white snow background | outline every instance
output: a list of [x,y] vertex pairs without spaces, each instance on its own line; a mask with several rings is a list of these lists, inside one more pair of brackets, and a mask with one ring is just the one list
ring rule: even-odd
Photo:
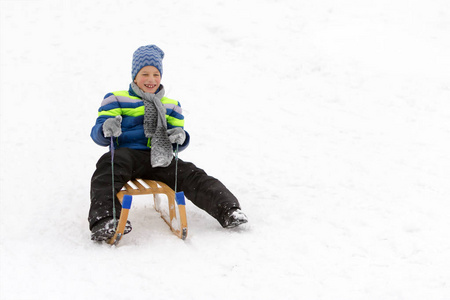
[[[450,2],[446,0],[342,0],[292,0],[114,1],[0,0],[1,121],[0,299],[436,299],[450,299]],[[224,230],[214,219],[187,201],[189,234],[186,242],[175,237],[153,208],[150,198],[135,199],[130,215],[134,230],[116,247],[91,242],[87,220],[90,180],[98,158],[108,149],[97,146],[88,136],[105,93],[129,88],[132,51],[145,44],[158,44],[165,52],[163,82],[168,96],[181,101],[192,143],[179,157],[194,163],[222,181],[239,198],[250,223],[234,230]]]

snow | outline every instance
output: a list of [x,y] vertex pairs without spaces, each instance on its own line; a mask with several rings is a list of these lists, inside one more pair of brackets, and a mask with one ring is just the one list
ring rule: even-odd
[[[311,1],[301,0],[114,1],[0,0],[0,158],[0,235],[0,299],[9,299],[323,299],[450,299],[450,186],[448,182],[450,174],[450,3],[446,0]],[[187,200],[189,235],[185,242],[173,235],[147,198],[135,199],[129,216],[134,228],[117,247],[91,242],[87,220],[90,180],[98,158],[107,150],[92,143],[89,134],[104,94],[128,88],[131,75],[131,55],[139,46],[154,43],[165,51],[163,82],[168,96],[182,102],[192,145],[179,155],[223,181],[239,199],[250,223],[232,230],[223,230],[217,222]]]

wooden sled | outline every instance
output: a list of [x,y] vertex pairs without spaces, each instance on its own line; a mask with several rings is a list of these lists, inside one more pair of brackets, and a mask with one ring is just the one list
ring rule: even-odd
[[[122,209],[115,235],[109,240],[107,242],[112,245],[119,242],[124,232],[133,195],[147,195],[152,194],[154,199],[155,209],[159,212],[174,234],[183,240],[185,240],[187,236],[187,221],[184,196],[183,192],[179,192],[175,193],[171,188],[162,182],[143,179],[136,179],[128,182],[117,194],[117,196],[122,205]],[[158,196],[158,194],[165,194],[168,200],[169,216],[161,208],[161,200]]]

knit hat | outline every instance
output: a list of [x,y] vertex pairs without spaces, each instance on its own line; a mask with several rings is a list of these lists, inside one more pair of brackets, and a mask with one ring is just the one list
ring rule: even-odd
[[147,46],[142,46],[135,51],[133,55],[132,66],[132,79],[134,80],[137,74],[143,67],[148,66],[153,66],[158,69],[162,77],[163,71],[162,60],[164,57],[164,52],[160,48],[155,45],[145,45]]

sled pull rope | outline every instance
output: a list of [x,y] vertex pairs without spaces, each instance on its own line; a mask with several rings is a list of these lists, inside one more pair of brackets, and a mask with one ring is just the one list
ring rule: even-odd
[[114,228],[116,228],[117,222],[116,215],[115,200],[114,173],[114,147],[113,136],[110,137],[111,164],[112,182],[112,198],[113,212],[113,216]]
[[176,144],[175,157],[175,187],[174,191],[176,195],[177,192],[177,183],[178,167],[178,143]]
[[[177,192],[177,186],[178,168],[178,144],[176,145],[175,158],[175,188],[174,190],[175,198],[177,205],[185,205],[185,196],[183,191],[179,192]],[[185,238],[185,234],[183,239],[182,237],[183,241]]]

